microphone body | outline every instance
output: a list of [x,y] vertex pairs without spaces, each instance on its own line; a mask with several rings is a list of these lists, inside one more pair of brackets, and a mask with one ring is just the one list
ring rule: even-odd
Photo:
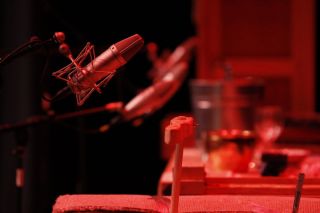
[[61,69],[53,73],[53,76],[65,81],[75,95],[77,99],[77,103],[80,107],[91,94],[95,90],[101,93],[100,86],[105,86],[113,76],[116,70],[125,64],[142,48],[144,41],[140,35],[135,34],[112,45],[106,50],[101,54],[90,62],[86,66],[82,67],[81,64],[88,55],[89,53],[91,58],[94,56],[93,46],[89,44],[83,49],[76,59],[73,59],[71,53],[67,52],[67,57],[73,62]]
[[[155,67],[151,70],[153,77],[153,81],[156,82],[162,79],[164,75],[166,75],[167,71],[176,64],[177,64],[182,61],[184,61],[189,62],[189,61],[196,46],[198,41],[196,37],[190,37],[179,45],[179,46],[175,48],[173,52],[168,56],[169,57],[162,62],[158,63],[160,64],[155,63]],[[162,60],[164,59],[159,59]]]
[[140,93],[128,103],[126,104],[122,113],[123,120],[130,120],[146,115],[150,114],[162,107],[175,93],[178,89],[182,83],[187,73],[189,66],[187,62],[182,61],[177,64],[171,68],[163,78],[147,88]]
[[95,87],[95,84],[107,76],[114,73],[120,67],[128,62],[124,59],[115,45],[113,45],[97,57],[90,63],[88,64],[79,71],[70,76],[70,80],[68,84],[75,93],[77,93]]

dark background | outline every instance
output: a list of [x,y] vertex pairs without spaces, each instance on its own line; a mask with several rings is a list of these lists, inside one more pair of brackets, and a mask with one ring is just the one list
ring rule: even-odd
[[[109,121],[111,115],[107,113],[94,114],[57,123],[44,123],[19,130],[0,133],[0,212],[9,213],[19,213],[20,202],[24,213],[50,212],[56,198],[63,194],[114,194],[156,194],[157,181],[167,161],[161,158],[161,123],[170,113],[190,112],[189,91],[186,81],[170,101],[136,128],[130,123],[124,123],[103,134],[91,134],[90,131]],[[192,0],[132,1],[99,1],[95,0],[83,2],[71,0],[67,1],[55,0],[0,0],[0,55],[8,53],[35,35],[42,39],[51,38],[56,31],[63,31],[74,55],[78,54],[88,40],[95,45],[97,55],[116,42],[139,32],[147,44],[154,41],[159,47],[159,53],[166,49],[172,50],[186,39],[195,34],[194,24],[192,18]],[[51,73],[67,65],[69,61],[58,53],[58,47],[53,45],[29,52],[6,65],[0,67],[0,123],[15,123],[34,115],[45,114],[41,106],[41,97],[44,92],[53,94],[64,86],[64,83],[51,77]],[[94,93],[83,106],[77,108],[75,98],[71,95],[53,103],[51,107],[58,114],[93,108],[117,101],[129,102],[140,90],[149,86],[151,82],[147,74],[152,65],[148,59],[146,50],[142,49],[135,57],[119,70],[107,86],[103,90],[103,94]],[[17,143],[26,148],[23,160],[25,171],[25,185],[21,195],[15,186],[15,170],[17,166],[17,156],[12,153],[17,147]],[[316,38],[316,111],[320,112],[319,85],[319,42]],[[319,3],[316,1],[316,37],[319,35]],[[188,78],[194,77],[194,70],[192,65]]]
[[[188,85],[186,81],[172,99],[159,110],[149,117],[139,126],[134,126],[128,122],[115,127],[105,134],[92,134],[91,131],[108,122],[112,115],[105,113],[93,114],[89,116],[76,118],[57,123],[48,122],[13,131],[1,132],[0,139],[0,212],[18,213],[21,200],[23,212],[50,212],[55,199],[61,194],[156,194],[157,182],[167,161],[161,158],[161,123],[166,116],[172,113],[190,112]],[[0,54],[6,54],[34,36],[44,39],[51,38],[56,31],[65,32],[66,39],[75,57],[87,42],[92,42],[95,46],[97,55],[116,42],[137,33],[143,37],[146,44],[153,41],[159,46],[159,54],[165,50],[173,50],[186,39],[195,34],[192,16],[192,1],[168,1],[92,1],[80,2],[76,1],[30,0],[15,0],[0,2],[1,21]],[[68,60],[58,53],[58,46],[51,45],[30,52],[1,67],[0,80],[0,123],[12,124],[32,116],[47,113],[41,106],[41,98],[44,92],[54,95],[60,89],[65,86],[64,82],[54,79],[50,74],[68,64]],[[94,93],[83,106],[77,108],[75,97],[71,95],[52,103],[51,108],[56,114],[61,114],[101,106],[107,103],[118,101],[128,102],[140,91],[152,84],[147,74],[152,65],[148,58],[144,47],[132,60],[122,67],[103,90],[103,94]],[[12,153],[18,147],[24,147],[23,164],[25,171],[25,185],[21,193],[15,186],[15,170],[19,162],[17,156]],[[187,78],[194,77],[193,61]]]

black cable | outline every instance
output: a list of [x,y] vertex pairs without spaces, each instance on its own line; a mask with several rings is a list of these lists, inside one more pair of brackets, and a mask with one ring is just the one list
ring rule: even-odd
[[15,58],[24,54],[33,49],[41,47],[46,43],[49,41],[44,41],[40,40],[37,36],[32,36],[29,41],[19,46],[15,49],[3,57],[0,58],[0,65],[4,65],[8,63]]

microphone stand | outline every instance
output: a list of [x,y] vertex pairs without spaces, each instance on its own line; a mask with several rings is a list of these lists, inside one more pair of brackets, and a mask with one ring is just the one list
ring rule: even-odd
[[103,106],[87,109],[79,111],[55,115],[56,114],[42,115],[36,115],[29,117],[24,120],[14,123],[0,124],[0,133],[4,132],[15,131],[16,145],[12,153],[17,157],[16,166],[16,170],[15,183],[17,191],[17,212],[22,212],[22,197],[25,178],[24,163],[23,157],[24,159],[25,148],[28,140],[28,136],[26,127],[37,125],[46,122],[58,122],[82,116],[85,116],[97,113],[106,112],[114,112],[122,110],[122,102],[117,102],[113,103],[110,103]]
[[65,36],[63,32],[56,32],[52,38],[46,40],[42,40],[40,39],[36,36],[32,36],[27,42],[17,47],[17,48],[3,56],[0,57],[0,65],[4,65],[9,63],[10,62],[14,59],[19,57],[31,51],[42,47],[48,44],[52,43],[56,43],[61,44],[64,42],[65,38]]
[[[17,156],[16,171],[16,177],[15,182],[17,189],[17,208],[16,206],[18,212],[22,212],[22,191],[24,184],[24,169],[23,160],[25,151],[25,147],[27,143],[28,139],[28,135],[26,130],[24,127],[35,124],[43,122],[49,120],[50,116],[46,118],[45,116],[34,116],[24,121],[13,124],[0,124],[0,134],[2,131],[17,130],[15,133],[16,146],[13,151],[13,155]],[[35,36],[31,37],[28,41],[15,48],[15,49],[4,55],[0,56],[0,67],[5,65],[17,58],[39,48],[51,43],[63,43],[65,39],[65,36],[63,32],[56,32],[53,37],[47,40],[42,40]],[[59,118],[57,119],[63,119],[63,117]]]
[[0,57],[0,65],[4,65],[7,64],[14,59],[23,55],[24,54],[28,53],[30,51],[40,47],[45,46],[43,45],[49,42],[45,41],[41,41],[38,37],[34,36],[35,37],[31,37],[29,41],[23,44],[14,50],[2,57]]
[[[104,112],[112,112],[119,111],[121,106],[123,106],[119,103],[117,102],[115,103],[108,104],[101,106],[97,107],[78,111],[55,115],[56,114],[42,115],[36,115],[29,117],[24,120],[11,124],[0,124],[0,133],[3,132],[19,129],[21,129],[25,127],[31,126],[39,124],[46,122],[59,122],[67,119],[71,119],[77,117],[85,116],[97,113]],[[111,104],[117,104],[112,106],[111,105]]]

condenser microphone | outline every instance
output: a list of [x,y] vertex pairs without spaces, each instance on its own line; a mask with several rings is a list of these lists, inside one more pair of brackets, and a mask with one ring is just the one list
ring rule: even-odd
[[186,77],[189,66],[187,62],[181,61],[173,66],[167,71],[166,75],[152,85],[148,87],[140,93],[128,103],[124,107],[122,114],[122,119],[128,121],[151,114],[163,106],[176,92],[179,88]]
[[118,124],[124,122],[131,121],[135,121],[150,115],[165,105],[170,98],[174,95],[179,88],[186,77],[189,66],[187,62],[181,61],[170,68],[165,76],[160,80],[143,90],[136,96],[119,110],[119,115],[114,117],[108,124],[102,125],[98,131],[102,133],[108,131],[110,127]]
[[[135,34],[112,45],[98,56],[94,59],[94,51],[93,46],[89,42],[76,59],[73,59],[70,51],[67,46],[62,46],[62,52],[70,59],[72,63],[65,67],[53,73],[54,76],[67,82],[67,84],[72,91],[76,96],[78,106],[82,105],[91,94],[95,90],[101,93],[100,87],[106,85],[112,77],[117,69],[125,64],[142,48],[144,41],[142,37],[138,34]],[[91,61],[86,66],[82,66],[81,64],[89,54]]]
[[171,54],[164,59],[160,58],[158,60],[154,60],[154,66],[152,70],[151,68],[150,74],[152,77],[153,82],[157,82],[157,81],[162,79],[165,74],[174,66],[182,61],[189,63],[191,57],[195,48],[196,48],[198,41],[199,40],[195,37],[190,37],[183,42],[171,52]]

